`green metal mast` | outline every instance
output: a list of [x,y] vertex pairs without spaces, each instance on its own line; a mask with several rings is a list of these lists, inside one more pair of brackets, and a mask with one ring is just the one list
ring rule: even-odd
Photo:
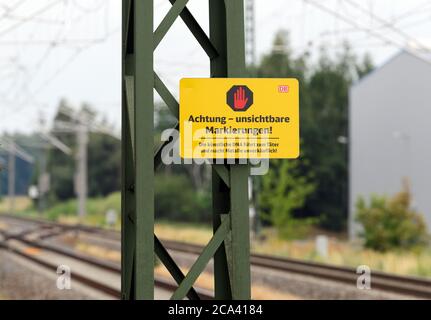
[[189,0],[170,0],[172,7],[157,28],[153,32],[153,0],[123,0],[122,61],[123,74],[122,89],[122,299],[154,299],[154,252],[167,268],[178,284],[178,288],[174,293],[171,299],[200,299],[192,286],[214,256],[215,299],[250,299],[250,276],[248,198],[247,180],[249,173],[249,164],[213,164],[212,169],[213,217],[214,235],[186,275],[184,275],[154,233],[154,171],[161,165],[161,151],[167,142],[161,145],[153,153],[154,117],[154,105],[153,88],[157,91],[169,108],[174,116],[178,118],[179,110],[178,102],[154,71],[153,64],[153,52],[178,17],[182,19],[209,57],[211,64],[211,77],[245,77],[244,16],[243,0],[209,0],[210,37],[208,37],[186,6]]

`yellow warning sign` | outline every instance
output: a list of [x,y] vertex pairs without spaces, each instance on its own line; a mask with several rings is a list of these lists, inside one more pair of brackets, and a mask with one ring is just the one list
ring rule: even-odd
[[264,79],[234,78],[213,78],[199,79],[185,78],[180,81],[180,154],[182,158],[192,159],[241,158],[297,158],[299,154],[299,85],[297,79],[284,79],[280,78]]

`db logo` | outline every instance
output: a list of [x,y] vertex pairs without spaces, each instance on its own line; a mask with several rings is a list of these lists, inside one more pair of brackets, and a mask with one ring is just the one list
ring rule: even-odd
[[287,85],[279,85],[278,88],[278,92],[281,93],[288,93],[289,91],[289,86]]

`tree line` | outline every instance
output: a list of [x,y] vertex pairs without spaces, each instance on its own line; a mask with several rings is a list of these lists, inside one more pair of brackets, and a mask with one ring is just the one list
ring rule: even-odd
[[277,160],[271,161],[269,174],[257,179],[260,204],[258,204],[264,218],[277,226],[280,232],[294,234],[295,230],[301,230],[300,226],[316,224],[328,230],[341,231],[346,228],[348,205],[348,96],[350,86],[373,69],[373,65],[368,55],[360,59],[353,54],[347,43],[331,56],[324,47],[321,48],[317,62],[312,62],[311,56],[307,51],[295,57],[289,47],[288,32],[280,31],[275,37],[272,49],[251,72],[260,77],[293,77],[299,79],[300,87],[300,124],[301,154],[299,159],[283,161]]
[[[342,231],[346,228],[348,205],[348,95],[350,86],[373,69],[373,65],[369,57],[365,56],[360,59],[354,55],[347,44],[330,53],[323,47],[319,52],[317,61],[308,51],[295,56],[289,46],[288,33],[281,30],[274,38],[272,49],[264,55],[258,64],[249,69],[250,74],[259,77],[283,77],[300,79],[300,121],[301,153],[300,158],[295,160],[271,160],[269,174],[254,178],[256,187],[258,211],[265,223],[274,225],[282,235],[289,236],[299,232],[311,225],[317,225],[328,230]],[[156,174],[156,214],[163,218],[194,221],[211,221],[211,171],[207,166],[187,165],[163,166]],[[121,146],[119,140],[104,134],[91,132],[88,147],[88,171],[89,197],[105,196],[120,189]],[[54,148],[48,151],[48,170],[51,175],[50,203],[68,200],[75,197],[74,187],[75,159]],[[163,104],[158,104],[156,108],[155,125],[156,133],[154,145],[159,145],[161,132],[175,124],[175,120]],[[59,105],[55,120],[74,121],[68,114],[74,108],[64,99]],[[76,150],[76,136],[68,132],[58,132],[54,134],[62,141]],[[90,106],[84,105],[80,108],[94,117],[95,113]]]

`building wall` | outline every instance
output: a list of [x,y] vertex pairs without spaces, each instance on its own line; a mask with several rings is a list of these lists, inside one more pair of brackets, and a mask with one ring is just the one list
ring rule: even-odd
[[[15,165],[16,166],[15,189],[15,195],[28,195],[28,189],[32,181],[34,165],[27,162],[17,157]],[[8,155],[0,150],[0,163],[3,169],[0,172],[0,197],[8,194]]]
[[349,191],[349,231],[351,238],[357,234],[358,227],[354,222],[355,204],[360,194],[368,200],[372,193],[392,195],[401,190],[402,182],[404,176],[409,179],[413,196],[413,206],[425,215],[429,230],[431,231],[431,63],[406,52],[401,52],[387,63],[353,86],[350,92],[350,138],[349,143],[350,147],[349,164],[350,168]]

